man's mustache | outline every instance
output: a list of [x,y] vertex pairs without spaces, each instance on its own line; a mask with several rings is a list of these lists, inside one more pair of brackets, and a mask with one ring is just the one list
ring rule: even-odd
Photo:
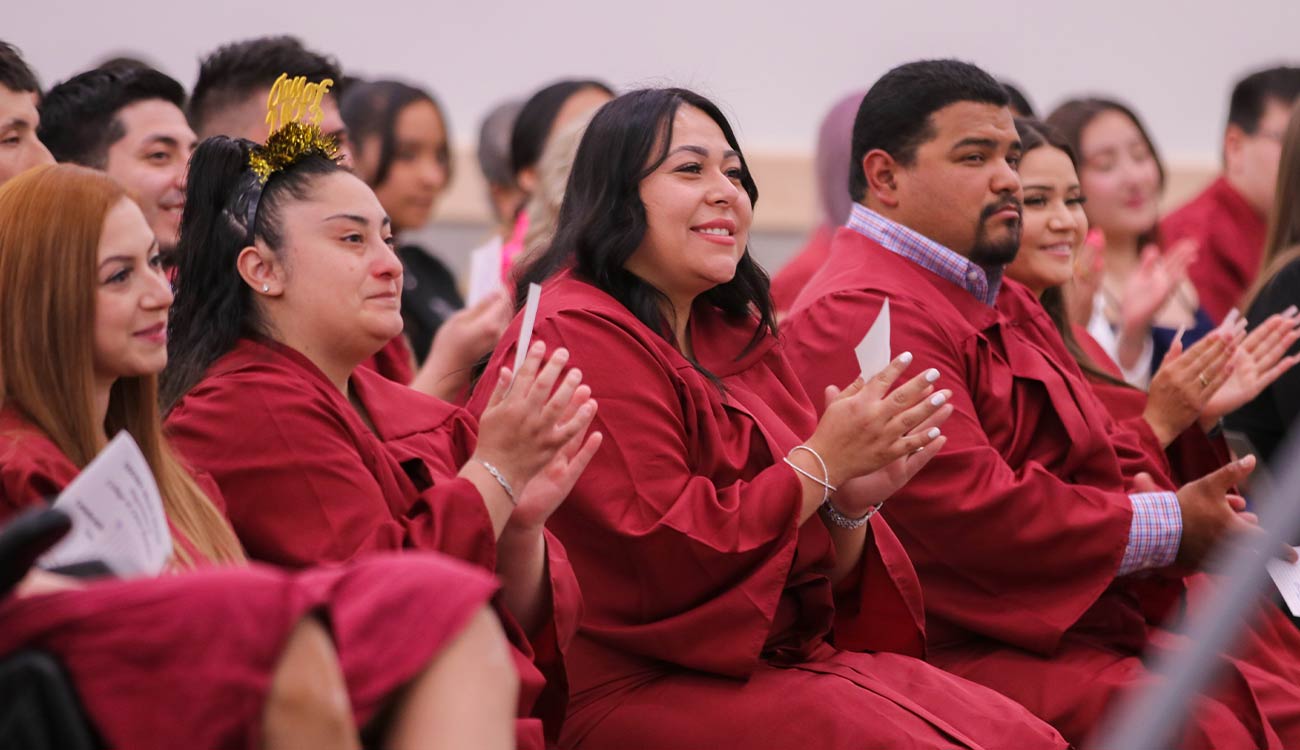
[[1015,211],[1018,217],[1023,218],[1023,208],[1022,201],[1013,195],[1008,195],[997,203],[986,206],[982,209],[980,219],[981,223],[985,222],[999,212],[1010,209]]

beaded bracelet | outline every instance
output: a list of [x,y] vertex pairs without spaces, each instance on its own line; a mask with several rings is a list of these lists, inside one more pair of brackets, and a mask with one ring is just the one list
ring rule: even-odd
[[868,522],[871,517],[882,507],[883,503],[871,507],[863,516],[856,518],[845,515],[840,511],[827,499],[823,504],[820,509],[829,521],[838,527],[850,530],[859,528]]
[[500,471],[490,463],[480,459],[479,461],[489,473],[500,485],[507,495],[512,505],[517,505],[517,500],[511,486]]

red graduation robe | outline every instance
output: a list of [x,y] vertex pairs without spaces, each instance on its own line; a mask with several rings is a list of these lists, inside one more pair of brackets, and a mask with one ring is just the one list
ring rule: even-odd
[[[574,691],[562,745],[585,748],[732,747],[1060,747],[1054,732],[1002,697],[923,664],[924,635],[921,594],[909,562],[883,518],[873,519],[861,567],[835,592],[827,575],[834,558],[829,534],[819,517],[798,524],[801,489],[797,475],[779,460],[814,429],[816,418],[772,336],[742,354],[754,321],[729,322],[701,303],[690,323],[695,352],[726,393],[612,297],[565,272],[545,285],[533,335],[553,348],[565,346],[601,405],[593,428],[604,433],[602,448],[548,525],[565,542],[584,588],[586,610],[569,662]],[[516,316],[470,402],[471,410],[483,408],[500,365],[511,359],[521,320]]]
[[413,381],[415,373],[413,357],[404,334],[398,334],[370,358],[363,362],[361,366],[372,370],[401,385],[408,385]]
[[[1268,688],[1255,690],[1266,714],[1277,724],[1278,717],[1289,716],[1285,721],[1296,722],[1300,713],[1300,633],[1285,614],[1272,601],[1265,601],[1243,632],[1234,651],[1260,670],[1277,678],[1269,681]],[[1197,424],[1189,427],[1164,449],[1143,418],[1148,396],[1141,390],[1112,383],[1090,376],[1089,381],[1098,397],[1115,418],[1144,436],[1143,442],[1153,457],[1165,461],[1179,484],[1192,481],[1225,465],[1232,457],[1223,437],[1210,438]],[[1086,332],[1076,327],[1074,335],[1094,363],[1118,379],[1119,368]],[[1206,597],[1216,584],[1216,579],[1204,574],[1198,574],[1186,580],[1190,598]]]
[[[215,478],[227,500],[230,520],[252,558],[290,567],[351,560],[375,551],[414,549],[438,551],[494,571],[496,562],[495,536],[481,497],[471,482],[455,475],[474,450],[476,422],[463,410],[391,381],[365,368],[356,369],[349,385],[370,416],[373,432],[343,395],[310,360],[290,348],[265,339],[245,339],[215,363],[167,417],[167,427],[173,443],[189,460]],[[562,546],[548,537],[548,568],[552,614],[542,631],[526,637],[505,610],[498,610],[514,645],[521,674],[521,717],[520,730],[521,747],[541,746],[541,719],[549,736],[557,736],[568,691],[562,656],[576,627],[582,599]]]
[[[884,299],[890,299],[893,351],[914,353],[906,379],[931,366],[941,370],[938,386],[952,389],[955,412],[942,428],[949,440],[941,455],[886,504],[884,511],[914,562],[925,591],[933,663],[995,688],[1021,702],[1075,742],[1081,742],[1120,688],[1148,679],[1140,657],[1153,641],[1168,642],[1171,637],[1151,627],[1140,604],[1143,586],[1115,577],[1127,543],[1132,510],[1126,494],[1137,471],[1147,471],[1169,487],[1171,483],[1134,434],[1115,423],[1082,376],[1040,304],[1021,285],[1005,280],[994,308],[984,305],[964,290],[846,228],[838,233],[828,261],[805,289],[782,329],[791,362],[808,392],[819,395],[827,384],[845,385],[858,375],[853,349],[873,321]],[[1245,665],[1233,672],[1224,688],[1197,708],[1189,742],[1224,747],[1279,747],[1273,728],[1260,716]]]
[[771,283],[771,293],[777,312],[784,314],[792,308],[799,293],[828,257],[831,241],[837,228],[828,224],[821,224],[814,231],[804,246],[773,277]]
[[[1167,447],[1162,445],[1143,417],[1147,402],[1147,394],[1142,390],[1112,383],[1095,377],[1086,376],[1094,392],[1115,419],[1139,437],[1149,456],[1163,466],[1178,485],[1195,480],[1225,465],[1232,457],[1223,438],[1211,438],[1197,425],[1193,425],[1183,432]],[[1123,380],[1119,368],[1100,345],[1079,325],[1072,328],[1076,339],[1095,365],[1117,379]]]
[[1241,304],[1243,296],[1259,274],[1267,231],[1267,222],[1221,175],[1196,197],[1164,218],[1160,226],[1162,244],[1166,246],[1188,236],[1199,242],[1198,257],[1189,270],[1189,276],[1199,294],[1201,305],[1216,323],[1222,321],[1229,310]]
[[[287,635],[299,621],[319,611],[332,634],[359,728],[371,721],[393,694],[421,672],[495,591],[495,583],[483,571],[438,555],[388,555],[343,567],[288,573],[267,566],[209,567],[200,559],[198,569],[154,579],[92,582],[83,590],[18,598],[11,596],[0,603],[0,656],[31,647],[54,654],[71,678],[88,717],[108,748],[260,748],[265,700]],[[62,490],[79,471],[46,436],[10,407],[0,411],[0,524]],[[214,485],[199,479],[217,503]]]

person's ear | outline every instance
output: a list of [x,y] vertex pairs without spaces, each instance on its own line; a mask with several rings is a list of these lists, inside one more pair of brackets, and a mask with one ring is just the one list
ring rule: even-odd
[[244,281],[257,294],[269,297],[276,297],[282,294],[284,289],[284,280],[283,265],[270,250],[258,245],[249,245],[241,250],[236,262],[237,270]]
[[525,195],[531,195],[535,190],[537,186],[538,180],[537,172],[535,167],[528,167],[521,170],[516,176],[516,183]]
[[861,165],[866,179],[868,195],[883,206],[889,208],[896,208],[899,203],[899,182],[901,174],[901,168],[897,161],[886,151],[879,149],[873,149],[864,156]]
[[1248,137],[1246,133],[1236,124],[1229,124],[1225,131],[1223,141],[1223,156],[1226,168],[1229,164],[1235,164],[1238,157],[1245,142]]

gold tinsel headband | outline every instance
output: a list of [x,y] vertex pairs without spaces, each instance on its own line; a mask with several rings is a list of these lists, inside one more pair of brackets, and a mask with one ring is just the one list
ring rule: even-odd
[[323,118],[321,102],[334,83],[332,79],[324,79],[318,83],[308,82],[305,76],[291,78],[284,72],[275,81],[268,95],[266,121],[270,134],[266,143],[252,150],[249,157],[249,166],[263,185],[274,174],[313,154],[319,154],[331,159],[337,158],[338,148],[335,139],[322,133],[319,126]]
[[249,153],[248,166],[263,186],[272,175],[287,168],[311,155],[320,155],[332,160],[338,156],[337,142],[333,137],[323,134],[317,125],[290,121],[271,134],[264,145],[254,147]]
[[324,116],[319,103],[334,83],[330,78],[317,83],[308,83],[304,77],[290,78],[284,73],[275,82],[268,97],[266,122],[271,132],[265,143],[253,146],[248,152],[246,172],[226,209],[245,230],[249,245],[254,241],[257,213],[264,187],[272,176],[313,155],[319,155],[331,160],[337,159],[339,149],[335,138],[322,133],[319,125]]

